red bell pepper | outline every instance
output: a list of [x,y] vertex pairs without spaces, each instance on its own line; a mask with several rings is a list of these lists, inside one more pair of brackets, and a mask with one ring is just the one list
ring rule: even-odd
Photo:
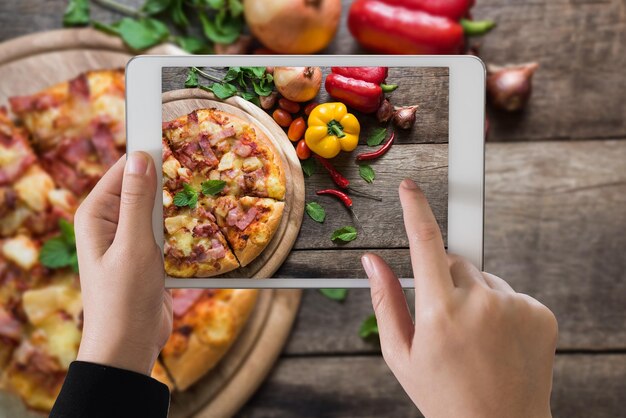
[[392,91],[398,86],[383,84],[387,76],[388,69],[385,67],[331,67],[331,73],[326,77],[325,88],[329,95],[349,106],[364,113],[371,113],[376,112],[382,101],[384,96],[384,92]]
[[[449,17],[432,14],[427,11],[411,7],[417,7],[417,3],[430,3],[430,1],[408,0],[357,0],[352,3],[348,18],[348,26],[350,31],[360,44],[371,50],[387,54],[456,54],[461,52],[464,44],[464,36],[463,27],[456,21]],[[447,2],[438,0],[432,3],[442,4]],[[446,3],[460,2],[462,0],[450,0]],[[449,7],[456,13],[457,9]]]
[[464,17],[466,17],[470,9],[474,4],[474,0],[384,0],[384,2],[393,5],[402,6],[409,9],[417,10],[421,10],[432,15],[447,17],[456,21]]

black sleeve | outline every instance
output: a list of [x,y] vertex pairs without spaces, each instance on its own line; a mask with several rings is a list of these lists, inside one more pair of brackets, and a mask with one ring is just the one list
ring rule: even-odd
[[154,418],[167,417],[169,406],[169,391],[167,386],[148,376],[131,371],[85,362],[76,361],[71,364],[60,394],[50,415],[51,418],[92,418],[107,417],[134,418],[147,417]]

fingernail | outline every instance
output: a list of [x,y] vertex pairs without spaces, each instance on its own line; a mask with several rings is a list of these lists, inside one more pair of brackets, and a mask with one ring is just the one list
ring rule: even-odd
[[373,275],[374,271],[373,263],[372,262],[368,255],[363,255],[361,259],[363,267],[368,277],[370,277]]
[[143,153],[139,152],[135,152],[130,155],[126,164],[126,169],[127,173],[132,174],[140,174],[138,175],[145,174],[147,171],[148,161],[147,156]]
[[416,183],[412,180],[408,178],[405,178],[401,184],[402,187],[408,189],[417,189],[418,187]]

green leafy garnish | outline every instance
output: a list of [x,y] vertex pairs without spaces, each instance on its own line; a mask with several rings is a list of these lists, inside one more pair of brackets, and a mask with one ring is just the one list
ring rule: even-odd
[[39,256],[39,261],[46,267],[56,269],[56,268],[71,267],[73,271],[78,272],[78,263],[74,228],[72,224],[64,219],[59,219],[59,227],[61,231],[61,235],[48,239],[42,246]]
[[315,221],[320,223],[324,223],[326,213],[324,209],[321,205],[316,202],[308,202],[305,207],[306,213]]
[[189,69],[184,85],[186,88],[190,88],[197,87],[198,85],[198,75],[197,71],[198,71],[196,67],[193,67]]
[[374,314],[372,314],[365,319],[361,325],[359,331],[359,336],[364,339],[374,336],[378,336],[379,332],[376,318]]
[[344,242],[349,242],[355,240],[357,237],[357,232],[355,228],[351,226],[345,226],[338,229],[333,232],[331,236],[331,240],[334,241],[338,240]]
[[200,13],[198,16],[200,20],[204,34],[208,39],[215,43],[226,44],[231,44],[238,38],[242,31],[243,25],[243,19],[239,16],[235,16],[226,9],[221,9],[215,16],[215,17],[212,21],[205,13]]
[[178,192],[174,197],[173,201],[175,205],[179,207],[183,207],[187,206],[191,208],[195,208],[198,200],[198,192],[192,188],[189,184],[185,183],[183,185],[183,190]]
[[207,52],[208,50],[206,43],[201,39],[195,37],[183,36],[175,36],[174,41],[183,49],[187,52],[194,54]]
[[343,301],[346,299],[348,291],[347,289],[319,289],[320,293],[332,300],[339,301]]
[[63,16],[63,25],[67,27],[78,26],[84,26],[90,24],[90,13],[89,0],[69,0],[67,7]]
[[231,97],[235,95],[238,91],[235,86],[231,84],[226,84],[214,83],[207,89],[214,93],[216,97],[223,100]]
[[144,13],[151,15],[157,14],[165,11],[170,5],[171,1],[169,0],[146,0],[141,9]]
[[373,169],[370,165],[364,164],[366,165],[360,165],[359,168],[359,173],[362,178],[368,183],[372,183],[375,178],[375,173]]
[[314,158],[310,158],[305,160],[300,161],[302,169],[302,170],[306,176],[310,177],[312,175],[316,172],[316,164]]
[[387,133],[386,128],[382,127],[374,129],[374,130],[367,139],[367,145],[371,147],[377,146],[381,144],[384,140],[386,136]]
[[205,195],[215,196],[223,190],[226,185],[226,181],[220,180],[209,180],[201,183],[202,189],[202,193]]

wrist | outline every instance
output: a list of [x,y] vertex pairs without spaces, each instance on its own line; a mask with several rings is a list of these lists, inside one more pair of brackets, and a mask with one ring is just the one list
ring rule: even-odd
[[77,358],[77,360],[114,367],[139,373],[150,376],[153,367],[159,352],[158,349],[135,343],[127,339],[121,338],[94,337],[88,333],[84,333],[81,342]]

